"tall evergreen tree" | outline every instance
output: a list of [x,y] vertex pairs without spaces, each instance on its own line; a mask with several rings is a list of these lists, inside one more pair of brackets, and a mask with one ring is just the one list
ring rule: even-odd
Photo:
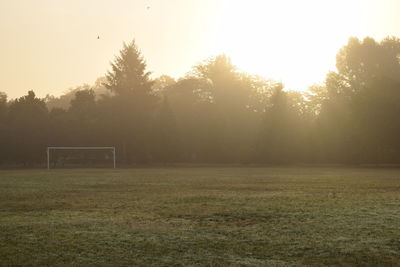
[[139,50],[136,45],[135,40],[128,44],[124,44],[122,49],[111,65],[111,69],[106,76],[108,82],[104,85],[116,95],[108,99],[109,103],[107,106],[112,109],[105,114],[107,123],[113,130],[113,136],[114,144],[120,148],[121,154],[119,155],[125,163],[129,163],[147,160],[149,158],[150,128],[150,124],[157,100],[152,91],[152,82],[149,77],[150,73],[146,71],[146,64]]
[[124,44],[119,56],[116,57],[113,63],[111,63],[111,69],[106,76],[107,80],[106,87],[117,95],[123,95],[135,93],[136,94],[142,94],[147,95],[151,93],[151,87],[153,83],[149,77],[151,73],[146,71],[146,63],[141,54],[134,40],[128,44]]

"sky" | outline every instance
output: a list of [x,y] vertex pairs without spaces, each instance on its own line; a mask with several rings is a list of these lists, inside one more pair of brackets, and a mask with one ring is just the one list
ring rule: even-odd
[[22,96],[32,89],[38,96],[43,97],[47,94],[58,96],[66,92],[70,88],[86,83],[91,84],[110,69],[110,64],[121,49],[123,42],[129,42],[134,39],[141,51],[154,78],[163,74],[178,78],[184,76],[193,66],[210,57],[222,54],[228,55],[240,70],[283,82],[287,89],[302,90],[313,84],[322,82],[327,72],[335,69],[335,56],[339,49],[346,44],[350,36],[361,38],[369,36],[379,40],[387,36],[400,36],[400,0],[187,0],[0,0],[0,91],[5,92],[10,99]]

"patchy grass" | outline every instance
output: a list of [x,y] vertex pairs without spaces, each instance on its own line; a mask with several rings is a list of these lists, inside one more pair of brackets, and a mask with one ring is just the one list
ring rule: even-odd
[[371,266],[382,265],[395,266],[400,263],[400,170],[390,169],[300,168],[157,168],[159,169],[83,170],[60,170],[0,171],[0,266],[56,266],[129,266],[133,265],[146,266],[255,266],[348,265]]

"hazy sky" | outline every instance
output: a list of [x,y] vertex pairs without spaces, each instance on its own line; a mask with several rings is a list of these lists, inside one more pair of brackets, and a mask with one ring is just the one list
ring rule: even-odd
[[224,53],[231,56],[234,64],[245,71],[280,80],[290,89],[305,89],[308,85],[322,81],[328,70],[334,69],[336,51],[346,43],[349,36],[365,37],[371,36],[379,40],[389,35],[400,37],[400,0],[273,0],[101,0],[0,0],[0,91],[6,92],[10,98],[18,97],[33,89],[40,97],[48,94],[59,95],[71,87],[86,83],[91,84],[109,69],[109,64],[122,47],[122,43],[135,39],[148,64],[148,70],[154,73],[154,77],[165,74],[181,78],[192,66],[209,57]]

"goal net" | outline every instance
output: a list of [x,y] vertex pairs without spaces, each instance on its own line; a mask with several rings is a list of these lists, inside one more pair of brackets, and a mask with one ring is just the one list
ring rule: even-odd
[[47,169],[58,167],[65,167],[88,166],[95,167],[104,166],[116,168],[116,158],[115,147],[47,147]]

